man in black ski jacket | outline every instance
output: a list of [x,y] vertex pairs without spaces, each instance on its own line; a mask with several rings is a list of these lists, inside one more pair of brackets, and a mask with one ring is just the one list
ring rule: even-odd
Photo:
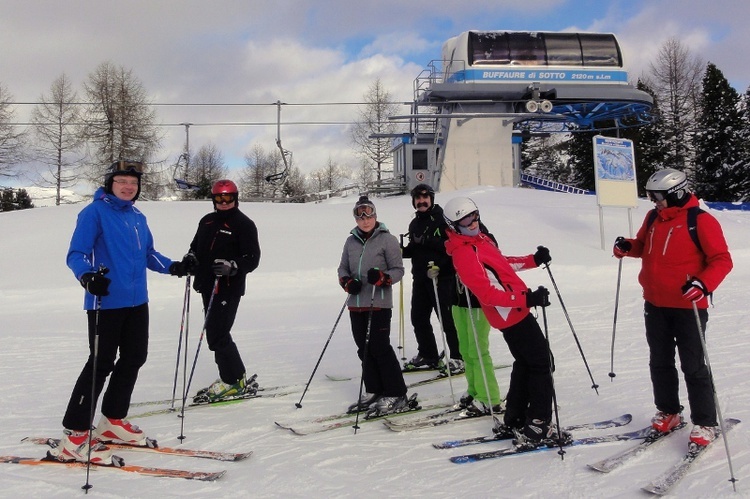
[[[410,222],[408,236],[409,242],[403,249],[403,258],[410,258],[412,262],[413,287],[411,301],[411,320],[418,347],[418,354],[405,364],[405,370],[423,368],[438,368],[440,359],[438,345],[431,322],[431,313],[439,308],[450,356],[451,373],[463,372],[463,363],[459,350],[458,340],[451,309],[455,296],[455,272],[451,259],[446,253],[444,244],[447,237],[445,231],[446,225],[442,208],[434,203],[434,190],[427,184],[418,184],[411,192],[412,205],[416,209],[415,218]],[[438,303],[436,301],[433,279],[437,279]]]
[[231,180],[218,180],[212,188],[212,198],[215,210],[201,218],[188,255],[193,255],[194,264],[190,270],[195,276],[193,288],[201,293],[205,310],[208,315],[206,321],[206,337],[209,349],[214,352],[220,378],[206,389],[198,391],[197,401],[214,400],[243,394],[257,387],[257,383],[247,381],[245,367],[237,347],[231,335],[231,331],[240,301],[245,292],[246,275],[258,267],[261,253],[256,224],[238,209],[238,188]]

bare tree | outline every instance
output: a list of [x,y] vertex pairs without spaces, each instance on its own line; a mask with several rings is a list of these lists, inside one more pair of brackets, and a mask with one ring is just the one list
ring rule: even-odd
[[224,163],[224,159],[223,155],[214,144],[210,143],[201,147],[195,156],[191,157],[191,168],[195,175],[195,184],[200,187],[195,192],[195,199],[201,199],[210,196],[213,183],[221,179],[226,178],[228,170]]
[[260,145],[255,145],[251,151],[245,154],[245,165],[240,174],[240,183],[242,187],[243,196],[247,198],[256,199],[260,199],[268,196],[269,184],[264,180],[271,172],[272,159],[269,153]]
[[646,84],[653,90],[658,102],[665,135],[666,154],[665,165],[685,171],[692,162],[692,136],[697,125],[696,120],[702,77],[705,64],[677,39],[671,37],[662,46],[655,61],[650,64],[650,69]]
[[334,191],[340,188],[344,179],[348,177],[348,172],[337,164],[329,157],[327,164],[322,168],[311,173],[312,185],[316,188],[316,192],[327,191]]
[[372,168],[367,159],[361,158],[360,164],[359,168],[355,171],[355,180],[359,186],[361,191],[365,191],[368,184],[373,181],[374,173]]
[[155,113],[151,107],[142,84],[127,68],[117,67],[109,61],[99,65],[89,76],[88,81],[83,84],[89,106],[84,114],[84,122],[83,137],[88,143],[95,171],[91,172],[93,180],[101,176],[101,170],[117,159],[129,159],[147,162],[159,147],[161,136],[157,129],[155,121]]
[[82,158],[80,152],[82,141],[79,128],[81,109],[77,102],[78,97],[68,77],[64,73],[52,83],[49,94],[40,96],[39,103],[32,109],[31,120],[34,125],[33,131],[36,137],[35,147],[37,160],[47,167],[47,172],[40,172],[39,186],[54,186],[56,190],[55,205],[61,205],[61,189],[76,185],[81,177]]
[[391,95],[383,86],[380,79],[376,79],[364,95],[365,107],[359,109],[359,116],[352,129],[352,139],[358,150],[358,154],[367,160],[372,166],[376,173],[377,180],[381,180],[384,170],[384,165],[392,164],[391,139],[385,135],[394,134],[398,126],[387,118],[397,113],[398,106],[390,101]]
[[307,191],[305,186],[306,180],[304,176],[298,168],[290,165],[290,167],[282,189],[282,194],[292,202],[304,202]]
[[18,172],[13,167],[24,160],[24,151],[26,135],[24,130],[19,129],[12,121],[14,116],[14,110],[11,104],[12,100],[12,96],[2,84],[0,84],[0,178],[13,178],[18,176]]

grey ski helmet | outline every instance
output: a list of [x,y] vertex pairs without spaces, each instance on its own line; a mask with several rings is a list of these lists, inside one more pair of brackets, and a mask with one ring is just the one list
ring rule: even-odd
[[478,208],[474,202],[474,201],[466,197],[458,197],[450,200],[444,207],[443,214],[447,224],[456,232],[460,232],[459,230],[458,221],[474,212],[479,212]]
[[645,189],[653,199],[657,199],[661,197],[667,201],[667,206],[683,206],[689,198],[690,192],[686,175],[684,172],[670,168],[665,168],[656,172],[650,177],[646,183]]

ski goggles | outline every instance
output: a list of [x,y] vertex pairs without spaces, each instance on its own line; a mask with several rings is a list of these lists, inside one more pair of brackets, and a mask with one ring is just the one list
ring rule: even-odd
[[363,220],[368,218],[372,218],[376,217],[376,212],[374,207],[370,205],[363,205],[355,208],[353,213],[355,218],[358,219]]
[[479,211],[474,211],[458,220],[459,225],[464,227],[468,227],[472,224],[479,219]]
[[230,193],[221,193],[219,194],[214,194],[212,197],[214,202],[218,204],[224,204],[224,203],[228,204],[236,201],[236,194]]
[[666,195],[664,192],[660,191],[647,191],[648,196],[651,201],[657,203],[655,202],[660,202],[665,200],[666,199]]
[[114,173],[121,172],[130,172],[140,174],[144,173],[145,169],[145,164],[141,162],[130,161],[124,160],[120,160],[112,165],[112,170]]

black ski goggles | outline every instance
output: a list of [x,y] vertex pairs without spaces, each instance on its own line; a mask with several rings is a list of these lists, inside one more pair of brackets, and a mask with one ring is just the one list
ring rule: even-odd
[[660,202],[665,200],[666,199],[666,195],[667,194],[662,191],[649,191],[647,192],[649,199],[653,202]]
[[145,169],[145,164],[141,162],[130,161],[124,160],[120,160],[112,165],[112,172],[116,173],[119,172],[130,172],[140,174],[144,173]]

